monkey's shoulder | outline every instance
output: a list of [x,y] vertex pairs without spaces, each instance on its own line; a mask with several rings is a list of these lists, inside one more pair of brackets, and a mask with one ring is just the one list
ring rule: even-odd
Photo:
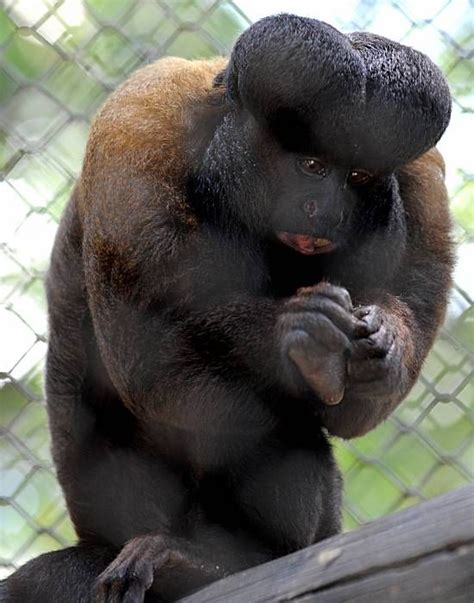
[[194,142],[191,134],[199,118],[192,114],[199,107],[211,104],[212,99],[224,91],[213,86],[216,75],[224,69],[227,62],[225,58],[192,61],[169,57],[138,70],[115,91],[109,97],[94,119],[89,136],[80,181],[77,188],[81,216],[97,208],[109,218],[113,215],[127,225],[131,215],[143,214],[143,210],[151,205],[161,213],[178,215],[185,224],[193,221],[183,193],[186,175],[190,168],[190,148]]
[[94,169],[96,160],[114,165],[126,164],[142,171],[152,166],[156,173],[171,178],[173,174],[182,172],[185,157],[183,151],[189,126],[188,109],[205,101],[212,92],[215,76],[226,67],[227,58],[191,61],[179,58],[167,57],[138,70],[110,95],[93,122],[86,151],[84,170]]
[[412,251],[427,253],[433,253],[452,264],[453,246],[451,235],[452,224],[449,209],[449,200],[445,182],[445,166],[443,158],[438,149],[434,147],[420,157],[399,169],[397,175],[409,227]]

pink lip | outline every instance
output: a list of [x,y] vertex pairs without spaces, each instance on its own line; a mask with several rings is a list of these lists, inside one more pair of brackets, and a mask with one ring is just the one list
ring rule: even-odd
[[286,232],[278,232],[277,236],[280,241],[296,250],[296,251],[305,255],[312,255],[328,253],[334,250],[338,245],[327,239],[314,237],[310,235],[305,235]]

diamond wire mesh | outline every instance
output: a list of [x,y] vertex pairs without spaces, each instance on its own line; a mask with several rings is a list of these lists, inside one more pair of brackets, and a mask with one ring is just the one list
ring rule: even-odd
[[[228,53],[235,38],[249,23],[239,5],[252,14],[252,3],[221,0],[7,0],[0,4],[0,334],[0,435],[1,463],[0,486],[0,565],[5,575],[31,557],[75,540],[50,461],[46,415],[43,400],[43,365],[47,336],[44,293],[42,283],[57,222],[80,168],[89,121],[108,93],[134,69],[165,54],[196,58]],[[473,168],[471,147],[474,86],[474,37],[472,5],[464,0],[433,0],[431,4],[382,0],[345,2],[334,0],[332,24],[346,31],[370,29],[426,51],[445,70],[454,94],[453,122],[441,145],[448,163],[448,177],[460,256],[452,299],[446,322],[414,390],[393,417],[369,435],[349,443],[336,443],[336,450],[346,481],[344,515],[347,530],[371,519],[472,481],[474,460],[473,423],[474,310],[473,305],[474,286],[469,256],[473,256],[474,229]],[[283,9],[292,11],[291,2],[262,2],[267,14]],[[311,16],[319,17],[317,8]]]

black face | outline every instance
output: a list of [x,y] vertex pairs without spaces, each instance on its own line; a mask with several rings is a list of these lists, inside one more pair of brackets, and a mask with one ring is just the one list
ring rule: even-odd
[[305,255],[313,255],[331,252],[347,242],[347,236],[353,229],[357,216],[357,208],[363,203],[361,199],[368,193],[371,186],[377,179],[373,174],[360,168],[352,168],[333,165],[316,157],[297,155],[281,151],[277,156],[272,158],[273,165],[269,167],[273,174],[268,192],[272,202],[272,209],[270,219],[271,229],[280,241]]
[[[278,257],[276,273],[271,276],[274,283],[284,271],[286,281],[304,286],[312,282],[317,269],[320,278],[330,278],[335,282],[344,282],[353,286],[378,286],[394,272],[404,252],[406,237],[405,215],[395,172],[370,172],[366,169],[335,164],[314,156],[296,154],[284,150],[281,146],[273,145],[255,168],[260,177],[254,179],[252,203],[258,204],[261,214],[260,222],[261,236],[268,240]],[[245,205],[235,200],[241,210]],[[259,187],[264,192],[258,195]]]
[[310,153],[294,153],[285,149],[269,129],[261,127],[246,110],[228,114],[215,132],[202,159],[197,180],[192,183],[191,197],[196,200],[196,210],[206,221],[218,223],[226,230],[231,224],[233,232],[239,224],[261,239],[279,241],[301,255],[330,254],[339,250],[354,250],[362,245],[368,246],[372,239],[390,238],[390,246],[396,246],[394,234],[404,220],[402,202],[399,196],[397,181],[392,172],[369,172],[366,168],[332,163],[325,158],[314,156]]

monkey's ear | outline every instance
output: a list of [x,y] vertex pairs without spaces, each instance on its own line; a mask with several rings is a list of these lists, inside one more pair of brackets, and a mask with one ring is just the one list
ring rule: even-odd
[[425,56],[414,50],[378,36],[363,33],[346,36],[327,24],[311,19],[283,14],[263,19],[250,27],[236,42],[226,73],[226,82],[230,98],[250,111],[260,122],[269,127],[288,149],[298,151],[313,152],[335,162],[373,169],[392,169],[417,157],[437,142],[449,122],[451,103],[448,87],[439,69]]

